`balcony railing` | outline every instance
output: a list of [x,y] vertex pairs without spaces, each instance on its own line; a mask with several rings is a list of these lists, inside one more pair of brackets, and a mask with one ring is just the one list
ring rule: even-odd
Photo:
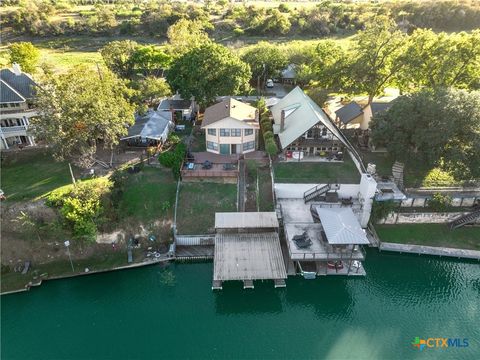
[[9,134],[19,132],[26,132],[28,126],[24,125],[19,125],[21,126],[2,127],[0,127],[0,131],[4,134]]

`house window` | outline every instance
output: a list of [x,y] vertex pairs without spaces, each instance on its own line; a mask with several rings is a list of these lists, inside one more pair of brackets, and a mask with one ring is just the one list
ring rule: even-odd
[[255,148],[255,141],[251,141],[249,142],[243,143],[243,151],[245,151],[250,150]]
[[214,142],[207,141],[207,149],[213,150],[217,151],[218,149],[218,144]]
[[234,137],[240,137],[241,135],[241,129],[231,129],[231,136]]
[[325,127],[323,128],[322,129],[322,136],[326,136],[327,134],[327,128]]
[[211,135],[216,136],[216,129],[208,129],[208,135]]
[[230,135],[230,129],[220,129],[220,136],[225,137],[229,137]]
[[245,129],[244,131],[244,135],[246,136],[254,134],[253,133],[253,129]]
[[3,108],[7,108],[8,106],[9,105],[5,103],[1,103],[3,104],[0,104],[0,107]]
[[314,130],[315,129],[311,128],[305,133],[305,138],[308,139],[312,139],[314,136]]

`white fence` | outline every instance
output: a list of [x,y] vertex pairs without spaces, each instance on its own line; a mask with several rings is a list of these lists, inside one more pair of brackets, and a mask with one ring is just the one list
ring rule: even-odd
[[215,236],[213,235],[176,235],[175,240],[176,245],[179,246],[185,246],[214,245],[215,240]]

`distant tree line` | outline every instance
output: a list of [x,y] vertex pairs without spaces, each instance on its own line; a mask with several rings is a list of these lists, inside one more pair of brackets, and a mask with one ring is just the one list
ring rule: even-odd
[[[39,36],[80,33],[93,34],[123,34],[165,37],[169,26],[181,19],[200,21],[213,37],[250,35],[281,36],[285,35],[326,36],[334,34],[351,33],[365,28],[373,16],[382,15],[397,23],[404,31],[411,32],[418,28],[431,28],[437,31],[469,31],[477,28],[480,23],[480,2],[474,0],[452,1],[454,0],[367,3],[323,1],[312,7],[296,7],[287,3],[282,3],[277,7],[268,7],[238,3],[232,4],[227,1],[207,1],[202,4],[172,2],[165,0],[135,1],[97,1],[90,0],[80,1],[45,1],[39,0],[7,1],[2,4],[19,6],[2,15],[2,25],[12,27],[15,32]],[[90,9],[75,10],[75,5],[92,5]],[[78,16],[64,16],[69,12],[77,13]]]

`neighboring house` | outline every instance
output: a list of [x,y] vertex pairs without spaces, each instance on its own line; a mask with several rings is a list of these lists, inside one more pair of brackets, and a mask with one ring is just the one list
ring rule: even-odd
[[233,154],[242,154],[254,151],[257,149],[258,142],[259,120],[258,112],[256,108],[232,98],[229,98],[209,107],[205,111],[201,129],[205,129],[206,144],[208,152],[226,155]]
[[285,69],[281,71],[281,82],[287,84],[295,84],[296,82],[296,75],[295,64],[289,64]]
[[169,111],[174,113],[176,117],[172,120],[192,120],[195,116],[195,104],[194,100],[184,100],[178,94],[169,99],[163,99],[158,106],[157,110],[163,112]]
[[120,139],[126,142],[127,145],[132,146],[155,146],[166,141],[170,132],[174,126],[172,119],[172,112],[167,112],[155,111],[151,110],[145,116],[137,116],[134,124],[128,130],[128,135]]
[[362,130],[366,130],[369,129],[370,122],[373,116],[388,110],[393,102],[374,102],[362,108],[359,104],[353,101],[339,109],[335,111],[336,117],[336,122],[338,126],[344,129],[359,128]]
[[276,104],[272,106],[271,111],[274,121],[273,129],[278,138],[281,150],[288,159],[293,153],[300,154],[299,158],[307,158],[337,154],[342,151],[344,146],[350,147],[348,141],[331,120],[322,108],[321,108],[297,86]]
[[35,145],[34,137],[27,131],[30,123],[29,119],[37,114],[31,103],[35,95],[35,90],[36,84],[29,75],[22,72],[18,64],[14,64],[12,70],[8,69],[4,69],[0,70],[0,119],[1,125],[0,129],[1,149],[8,149],[14,146],[31,146]]

